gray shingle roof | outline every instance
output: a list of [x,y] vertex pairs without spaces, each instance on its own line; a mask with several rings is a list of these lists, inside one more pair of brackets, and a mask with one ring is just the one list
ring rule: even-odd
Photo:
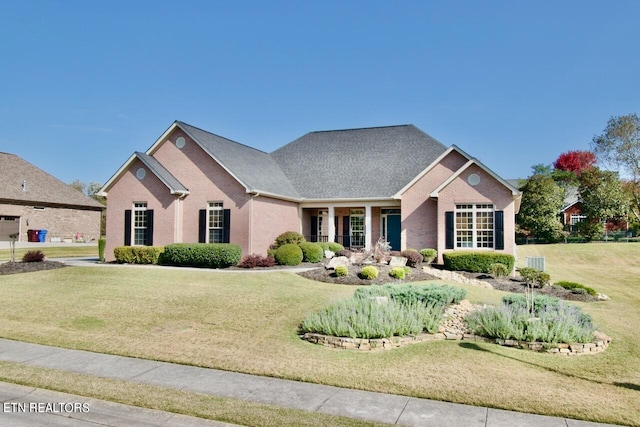
[[209,155],[215,159],[243,184],[249,191],[265,192],[290,198],[299,199],[300,195],[276,162],[269,154],[178,121],[178,126],[203,148]]
[[392,126],[357,129],[311,132],[270,154],[303,198],[315,199],[386,198],[394,195],[432,163],[448,148],[413,125]]
[[[97,210],[104,208],[100,203],[74,188],[15,155],[7,153],[0,153],[0,200],[12,202],[42,205],[52,205],[82,208]],[[23,183],[26,183],[26,191],[23,190]]]
[[135,155],[155,175],[170,189],[172,194],[179,193],[184,194],[188,193],[189,190],[185,187],[163,166],[154,158],[144,153],[136,152]]

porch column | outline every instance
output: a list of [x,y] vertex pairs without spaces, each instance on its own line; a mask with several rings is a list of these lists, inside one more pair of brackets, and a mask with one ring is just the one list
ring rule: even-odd
[[335,227],[335,211],[333,206],[328,206],[328,242],[334,242],[335,240],[335,236],[336,232]]
[[366,204],[365,207],[365,219],[364,217],[365,225],[365,249],[369,250],[372,246],[372,212],[371,205]]

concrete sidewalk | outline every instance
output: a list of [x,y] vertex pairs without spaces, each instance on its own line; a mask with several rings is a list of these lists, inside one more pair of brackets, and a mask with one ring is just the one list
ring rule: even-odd
[[501,427],[505,426],[558,427],[583,427],[601,425],[596,423],[529,414],[386,394],[355,390],[195,367],[148,360],[53,347],[0,339],[0,360],[101,377],[110,378],[256,402],[283,407],[405,426],[478,426]]

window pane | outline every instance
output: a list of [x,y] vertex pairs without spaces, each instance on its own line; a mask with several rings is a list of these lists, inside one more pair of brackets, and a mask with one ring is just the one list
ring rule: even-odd
[[222,232],[223,226],[223,202],[218,201],[214,202],[209,202],[208,215],[208,243],[221,243],[223,234]]

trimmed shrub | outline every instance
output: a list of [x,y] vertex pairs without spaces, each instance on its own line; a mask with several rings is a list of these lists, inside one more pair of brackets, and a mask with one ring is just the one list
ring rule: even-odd
[[363,267],[359,275],[359,277],[366,280],[370,280],[375,279],[378,275],[378,271],[376,267],[372,266],[366,266],[364,267]]
[[307,242],[302,242],[298,244],[301,249],[303,253],[303,262],[317,263],[322,261],[324,257],[324,251],[321,245],[317,243]]
[[279,235],[275,240],[275,245],[274,245],[276,249],[286,244],[298,244],[306,241],[304,236],[297,232],[292,231],[288,231]]
[[170,265],[215,268],[224,268],[237,265],[241,258],[241,249],[238,245],[226,243],[217,243],[211,244],[201,243],[193,244],[179,243],[167,245],[162,257],[163,263]]
[[457,251],[453,252],[447,252],[443,253],[444,268],[453,271],[464,271],[478,273],[489,273],[491,264],[498,263],[505,265],[510,273],[513,269],[516,260],[512,255],[493,252],[467,251]]
[[405,279],[406,275],[405,269],[402,267],[393,267],[389,273],[390,276],[396,279],[403,280]]
[[340,265],[335,268],[335,275],[338,277],[344,277],[348,275],[348,270],[347,266],[341,265]]
[[35,250],[37,251],[29,251],[24,254],[22,258],[22,262],[27,263],[37,262],[41,262],[44,261],[45,256],[43,252],[39,250]]
[[586,293],[593,296],[597,296],[597,292],[594,289],[578,283],[566,281],[561,281],[554,284],[566,289],[570,290],[575,293]]
[[332,251],[332,252],[336,253],[340,251],[344,250],[344,246],[336,242],[329,242],[328,245],[328,250]]
[[504,277],[508,275],[509,273],[508,269],[506,268],[508,267],[503,264],[499,263],[495,263],[490,265],[489,272],[494,278]]
[[278,248],[275,254],[275,259],[278,264],[283,265],[294,266],[298,265],[302,262],[303,258],[303,251],[298,244],[288,243],[283,245]]
[[99,261],[102,262],[106,261],[105,260],[105,256],[106,240],[105,238],[100,238],[98,242],[99,257]]
[[327,242],[317,242],[317,244],[321,246],[323,250],[323,251],[328,250],[329,250],[329,243]]
[[276,263],[275,259],[272,257],[267,256],[267,257],[261,255],[255,254],[251,254],[253,255],[248,255],[243,258],[238,265],[238,267],[243,268],[269,267],[273,267]]
[[437,257],[437,250],[435,249],[430,248],[420,249],[420,253],[423,257],[424,262],[428,264],[433,262]]
[[136,264],[158,264],[160,258],[164,248],[163,247],[149,246],[122,246],[114,248],[114,256],[117,263]]
[[405,250],[400,253],[400,256],[407,258],[407,266],[412,267],[416,267],[421,264],[423,260],[423,256],[416,250]]

